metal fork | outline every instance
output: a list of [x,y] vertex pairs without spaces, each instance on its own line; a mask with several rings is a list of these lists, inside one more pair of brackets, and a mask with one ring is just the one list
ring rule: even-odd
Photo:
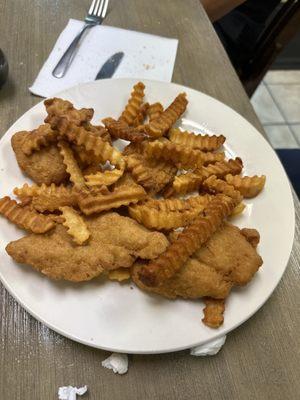
[[109,0],[93,0],[87,15],[84,21],[85,23],[81,30],[69,46],[54,69],[52,75],[57,78],[62,78],[65,74],[71,64],[78,49],[80,40],[85,32],[89,29],[93,27],[102,23],[106,15],[108,6]]

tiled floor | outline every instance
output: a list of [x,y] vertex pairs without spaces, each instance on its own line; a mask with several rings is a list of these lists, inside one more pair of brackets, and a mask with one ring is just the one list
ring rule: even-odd
[[265,129],[267,135],[271,143],[274,148],[300,148],[300,70],[296,71],[272,71],[268,72],[263,81],[252,97],[251,102]]

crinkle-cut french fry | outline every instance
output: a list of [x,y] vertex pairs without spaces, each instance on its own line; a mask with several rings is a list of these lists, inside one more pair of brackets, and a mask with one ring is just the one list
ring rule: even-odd
[[145,143],[148,143],[148,140],[143,141],[145,142],[139,143],[137,142],[133,143],[133,142],[129,144],[124,148],[122,152],[123,156],[132,155],[136,156],[137,154],[139,155],[143,155]]
[[209,164],[213,164],[217,162],[220,162],[225,160],[225,153],[223,152],[205,152],[197,150],[198,151],[201,153],[201,156],[203,163],[204,166]]
[[147,111],[149,107],[149,103],[145,103],[143,104],[142,104],[135,119],[133,120],[132,125],[133,127],[138,128],[141,130],[141,127],[147,115]]
[[210,177],[206,179],[203,183],[203,187],[209,191],[215,193],[222,193],[232,198],[238,202],[236,203],[240,203],[242,201],[243,197],[238,190],[236,190],[233,186],[222,180],[217,178],[215,175],[211,175]]
[[42,186],[35,185],[37,184],[30,185],[26,183],[20,188],[15,187],[13,191],[14,194],[20,199],[36,196],[39,194],[40,194],[41,188],[46,187],[48,187],[44,184],[40,185]]
[[207,204],[212,200],[213,196],[208,194],[200,195],[192,196],[186,199],[175,198],[165,199],[153,199],[151,198],[140,205],[147,206],[148,208],[152,208],[159,211],[167,211],[165,212],[173,211],[177,211],[196,210],[194,209],[200,210],[204,209]]
[[90,233],[86,224],[82,216],[76,211],[72,207],[64,206],[59,209],[62,213],[64,220],[63,224],[67,229],[68,234],[72,237],[75,243],[79,245],[83,245],[90,237]]
[[73,144],[71,147],[74,153],[74,155],[76,159],[80,166],[84,167],[87,166],[98,164],[101,162],[102,158],[98,157],[100,156],[95,156],[95,154],[91,151],[87,151],[84,146],[80,146]]
[[107,161],[116,166],[116,168],[122,172],[120,176],[122,175],[125,169],[126,164],[124,159],[121,153],[107,142],[102,140],[101,138],[95,135],[90,134],[84,127],[78,127],[73,124],[68,123],[66,119],[63,118],[59,121],[58,126],[60,133],[67,137],[69,141],[73,142],[79,146],[83,145],[87,151],[92,151],[96,157],[99,157],[99,162],[104,163]]
[[159,117],[153,120],[146,125],[145,126],[146,131],[151,137],[158,138],[164,135],[181,116],[186,109],[188,102],[187,98],[185,93],[180,93],[175,99],[168,108],[163,111]]
[[199,189],[204,179],[200,169],[191,172],[187,172],[187,173],[176,176],[175,177],[172,183],[164,192],[164,197],[168,198],[173,195],[181,194],[183,195],[195,191]]
[[192,210],[172,211],[160,211],[150,207],[146,205],[134,205],[129,207],[129,215],[137,221],[149,229],[164,230],[177,229],[175,228],[183,227],[191,223],[192,221],[197,215],[199,213],[197,209]]
[[218,328],[223,324],[224,320],[223,314],[225,310],[225,300],[223,299],[216,299],[205,297],[207,298],[204,298],[205,307],[203,311],[204,313],[204,318],[202,319],[203,323],[209,327],[214,329]]
[[29,156],[35,151],[39,151],[41,148],[46,147],[57,141],[58,132],[52,129],[49,124],[43,124],[26,136],[22,144],[22,149],[25,154]]
[[126,281],[124,280],[129,280],[131,277],[130,269],[126,268],[117,268],[119,269],[111,270],[108,273],[108,279],[111,280],[115,280],[119,282]]
[[178,128],[174,128],[169,130],[168,136],[170,141],[190,148],[205,151],[213,151],[218,149],[222,146],[226,139],[223,135],[215,136],[217,135],[203,135],[192,133],[194,132],[182,131]]
[[68,172],[70,176],[70,180],[74,185],[76,187],[84,187],[85,185],[85,181],[81,171],[79,167],[72,151],[72,150],[67,142],[63,141],[59,141],[58,144],[59,150],[60,148],[60,153],[63,158],[63,161],[66,167],[66,171]]
[[48,217],[53,221],[58,224],[63,224],[64,220],[65,221],[62,215],[60,213],[60,215],[53,213],[49,213],[51,214],[47,214],[47,218]]
[[77,198],[75,193],[72,189],[69,195],[66,190],[64,194],[63,191],[50,194],[42,193],[32,198],[32,207],[40,212],[50,211],[51,212],[57,210],[62,206],[68,206],[77,207]]
[[109,186],[113,184],[123,175],[123,171],[122,171],[118,169],[113,169],[115,170],[109,170],[92,174],[86,175],[84,176],[86,183],[86,185],[90,187],[97,186],[101,186],[106,185],[104,186]]
[[234,200],[224,195],[217,195],[207,206],[201,214],[195,218],[193,222],[183,230],[175,241],[169,245],[166,251],[140,270],[139,276],[140,280],[147,286],[158,286],[166,280],[173,276],[196,250],[208,240],[221,224],[225,217],[231,214],[236,204]]
[[163,112],[164,110],[162,104],[158,102],[151,104],[150,105],[147,111],[147,114],[149,118],[149,122],[151,122],[159,118]]
[[256,176],[246,176],[242,177],[237,175],[235,177],[231,174],[229,174],[225,176],[226,181],[231,185],[235,187],[235,189],[239,191],[245,198],[251,198],[256,196],[260,193],[264,186],[265,185],[266,177],[265,175],[260,176],[254,175]]
[[138,185],[127,174],[117,183],[112,191],[109,191],[105,186],[93,191],[89,191],[85,190],[79,191],[77,198],[79,207],[85,215],[89,215],[111,209],[118,208],[125,205],[134,204],[141,200],[143,200],[147,195],[142,186]]
[[102,121],[105,126],[109,132],[111,136],[115,139],[121,139],[133,142],[140,142],[144,140],[145,139],[145,135],[136,128],[132,126],[130,126],[123,120],[121,120],[117,121],[112,118],[106,118],[102,120]]
[[76,206],[77,202],[77,199],[75,194],[71,187],[68,187],[63,185],[57,186],[54,183],[49,186],[42,184],[41,186],[24,184],[23,187],[14,189],[14,194],[22,200],[30,198],[32,203],[33,208],[41,212],[47,211],[51,212],[57,210],[62,206]]
[[66,118],[70,122],[71,122],[78,126],[88,122],[93,118],[94,110],[90,109],[83,108],[79,110],[75,108],[71,102],[58,98],[51,98],[53,99],[48,99],[43,102],[46,108],[48,115],[44,122],[50,123],[52,127],[55,127],[58,119],[62,117]]
[[235,216],[240,214],[243,213],[243,212],[246,207],[246,205],[242,202],[240,202],[234,209],[231,215],[231,216]]
[[92,134],[102,138],[105,141],[111,142],[110,136],[107,130],[102,126],[95,126],[90,123],[94,113],[94,109],[88,109],[84,108],[77,110],[79,109],[74,108],[73,104],[68,101],[57,98],[53,98],[44,101],[48,115],[45,121],[49,123],[54,130],[57,126],[61,118],[65,118],[71,123],[77,126],[82,126],[88,131]]
[[97,174],[98,172],[102,172],[104,171],[104,167],[103,167],[99,164],[92,164],[84,168],[82,172],[84,176],[89,175]]
[[95,126],[89,123],[82,124],[86,130],[92,134],[99,137],[103,140],[106,141],[111,144],[111,139],[110,135],[108,131],[105,127],[98,125],[100,126]]
[[50,230],[55,226],[55,222],[46,216],[37,213],[37,212],[30,209],[29,206],[22,207],[14,200],[10,199],[10,197],[6,196],[0,200],[0,213],[4,216],[10,221],[16,225],[26,230],[30,231],[34,233],[44,233]]
[[179,175],[175,177],[173,183],[168,187],[164,193],[164,197],[169,197],[176,194],[185,194],[197,190],[201,187],[203,180],[207,178],[212,175],[216,175],[218,177],[223,177],[229,173],[228,170],[232,174],[238,174],[241,172],[243,164],[241,159],[237,157],[236,159],[231,159],[227,161],[221,161],[214,164],[210,164],[194,171]]
[[119,118],[120,121],[125,121],[129,126],[133,125],[133,123],[139,113],[141,107],[143,102],[145,85],[141,82],[138,82],[135,86],[134,84],[133,90],[126,106],[124,110]]
[[243,166],[242,160],[238,157],[234,158],[236,159],[230,159],[227,161],[223,161],[217,162],[214,164],[210,164],[206,167],[202,167],[201,172],[204,178],[207,178],[212,175],[216,175],[219,178],[225,177],[228,174],[236,175],[241,173]]
[[133,153],[125,157],[127,165],[126,167],[128,171],[130,171],[136,182],[143,186],[148,192],[153,194],[158,193],[173,179],[178,169],[171,164],[162,160],[151,160],[146,158],[142,155],[138,153]]
[[156,140],[152,142],[148,142],[145,146],[145,153],[148,158],[155,159],[162,159],[166,161],[171,162],[176,165],[180,165],[181,168],[200,168],[203,164],[203,160],[201,154],[201,152],[193,150],[188,149],[182,146],[171,143],[166,139],[164,140]]

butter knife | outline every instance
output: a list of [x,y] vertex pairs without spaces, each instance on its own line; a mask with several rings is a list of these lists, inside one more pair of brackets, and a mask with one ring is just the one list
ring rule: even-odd
[[103,65],[99,71],[95,79],[96,80],[100,79],[111,78],[114,74],[122,60],[124,56],[124,52],[118,52],[111,56]]

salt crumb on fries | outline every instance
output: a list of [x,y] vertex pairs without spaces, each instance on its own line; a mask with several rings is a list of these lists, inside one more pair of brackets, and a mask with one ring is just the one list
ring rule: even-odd
[[[144,287],[155,288],[164,284],[178,272],[189,258],[222,226],[225,218],[242,213],[245,207],[243,198],[254,197],[264,188],[266,176],[241,177],[244,162],[239,158],[225,160],[225,153],[221,149],[226,137],[222,135],[199,135],[172,127],[185,111],[188,103],[185,93],[180,93],[166,109],[159,102],[151,104],[144,103],[144,84],[140,82],[135,85],[125,108],[119,118],[107,117],[102,120],[103,125],[96,126],[91,123],[94,113],[93,109],[76,109],[70,101],[54,98],[44,102],[48,114],[43,125],[25,135],[22,150],[26,156],[51,146],[57,146],[69,175],[69,181],[57,186],[53,183],[49,185],[24,184],[21,188],[14,188],[14,194],[20,199],[21,204],[7,196],[0,199],[0,213],[16,225],[33,233],[44,234],[62,223],[77,246],[88,246],[91,235],[86,222],[90,216],[122,207],[122,211],[149,229],[167,232],[171,241],[165,251],[156,258],[143,265],[138,275]],[[223,323],[224,299],[205,298],[204,323],[214,329]],[[107,278],[121,282],[131,278],[132,271],[128,268],[119,268],[107,272]],[[259,240],[259,234],[254,229],[245,229],[240,231],[255,248]],[[121,153],[111,142],[120,138],[130,142]],[[108,162],[114,169],[104,169]],[[183,228],[179,233],[176,228]]]

